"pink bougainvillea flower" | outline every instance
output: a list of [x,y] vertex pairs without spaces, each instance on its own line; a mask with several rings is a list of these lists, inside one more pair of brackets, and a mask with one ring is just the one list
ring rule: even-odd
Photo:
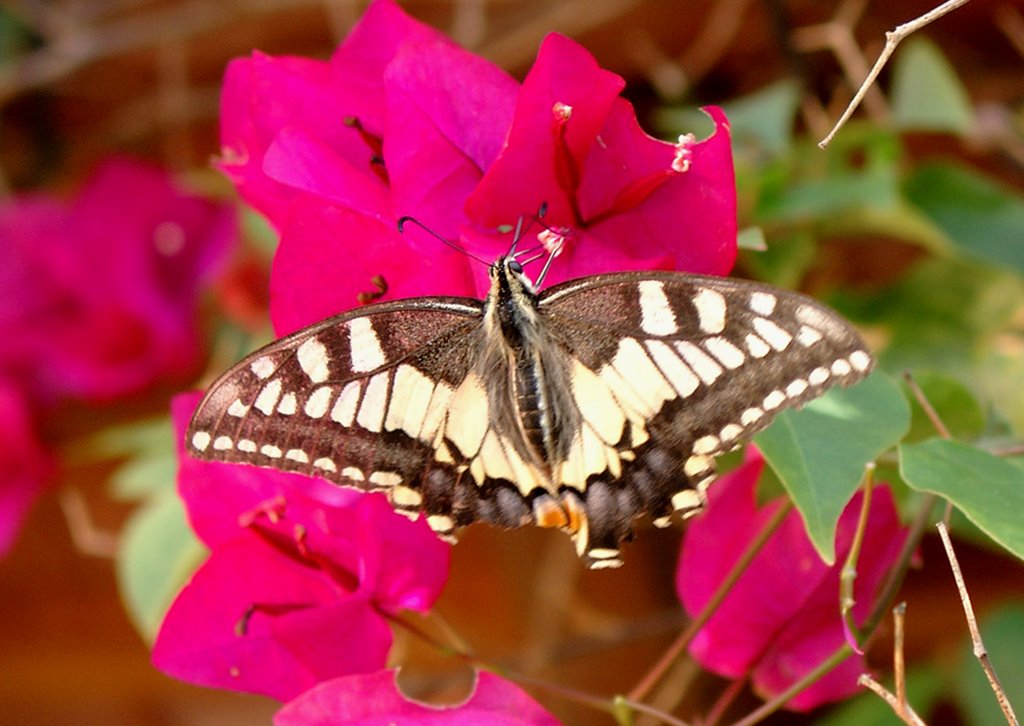
[[28,404],[17,387],[8,381],[0,379],[0,555],[5,555],[13,543],[28,509],[48,480],[52,468],[50,458],[36,437]]
[[384,671],[339,678],[319,684],[283,707],[274,717],[275,726],[331,726],[342,723],[354,726],[386,726],[391,723],[406,726],[439,726],[443,724],[472,724],[476,726],[557,726],[558,721],[516,685],[491,673],[479,672],[473,694],[461,705],[443,708],[420,704],[406,699],[395,685],[395,671]]
[[562,257],[553,267],[548,282],[596,272],[657,267],[721,274],[730,270],[735,254],[735,194],[727,123],[719,110],[709,109],[717,131],[704,142],[688,138],[674,144],[654,140],[640,130],[630,105],[619,97],[623,79],[601,69],[585,49],[563,36],[549,36],[522,88],[494,65],[454,45],[436,31],[407,17],[391,0],[377,0],[328,63],[258,55],[233,62],[226,78],[223,100],[223,167],[248,199],[283,232],[272,275],[272,319],[281,334],[373,299],[433,294],[479,295],[487,288],[484,270],[417,227],[399,236],[395,222],[409,214],[427,228],[488,259],[508,250],[510,239],[497,230],[548,205],[548,215],[531,232],[564,241]]
[[[790,512],[690,646],[691,654],[706,668],[728,678],[750,677],[755,688],[765,696],[777,695],[805,675],[845,641],[838,599],[840,569],[849,551],[860,510],[861,496],[858,492],[839,520],[836,538],[837,564],[829,567],[821,561],[807,536],[798,512]],[[742,467],[726,475],[709,490],[709,510],[690,525],[684,536],[676,588],[689,615],[699,614],[732,566],[782,503],[779,499],[758,508],[755,496],[756,484],[765,462],[752,446]],[[873,605],[873,598],[897,556],[905,536],[888,487],[880,486],[873,491],[865,539],[857,565],[855,620],[862,621]],[[867,670],[863,656],[852,656],[791,700],[787,707],[807,711],[821,704],[841,699],[858,691],[857,677]]]
[[687,136],[674,145],[649,137],[640,129],[631,106],[618,96],[624,83],[620,77],[602,69],[585,49],[563,36],[549,35],[518,95],[515,114],[505,147],[466,203],[469,217],[478,228],[490,228],[547,204],[544,223],[567,238],[560,260],[552,269],[548,282],[607,271],[655,266],[711,274],[726,274],[732,267],[736,249],[735,187],[728,127],[724,114],[717,108],[705,109],[717,126],[714,135],[701,142]]
[[[449,550],[423,521],[412,522],[394,513],[382,496],[351,493],[312,478],[226,464],[196,462],[183,456],[178,485],[193,527],[212,553],[176,598],[162,624],[152,653],[155,666],[177,678],[202,685],[260,693],[286,701],[325,679],[383,668],[392,641],[386,617],[403,609],[427,612],[439,595],[447,578]],[[174,414],[179,441],[198,398],[192,395],[175,401]]]
[[0,326],[6,340],[18,340],[16,355],[0,357],[0,363],[41,398],[68,397],[90,401],[105,400],[134,393],[165,379],[177,380],[195,371],[203,353],[196,317],[200,290],[219,269],[236,235],[232,208],[205,200],[180,189],[163,170],[137,162],[119,158],[101,165],[71,205],[38,197],[13,202],[0,211],[0,225],[5,243],[0,250],[0,268],[10,284],[0,305]]

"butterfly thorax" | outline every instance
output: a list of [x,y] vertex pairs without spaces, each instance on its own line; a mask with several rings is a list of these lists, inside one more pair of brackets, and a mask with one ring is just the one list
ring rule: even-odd
[[553,338],[558,333],[550,328],[538,303],[539,298],[532,284],[514,259],[501,257],[490,267],[491,287],[485,304],[482,349],[483,354],[478,358],[482,380],[488,381],[488,397],[495,409],[495,420],[504,444],[513,446],[520,455],[550,476],[554,465],[564,460],[579,424],[577,412],[571,401],[571,381],[568,367]]

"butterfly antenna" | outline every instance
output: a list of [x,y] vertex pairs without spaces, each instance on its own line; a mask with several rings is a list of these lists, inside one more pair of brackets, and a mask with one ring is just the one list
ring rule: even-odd
[[489,263],[453,241],[445,237],[421,222],[413,216],[402,216],[397,223],[397,229],[400,234],[404,233],[404,228],[407,223],[412,223],[450,247],[458,251],[476,261],[488,267]]

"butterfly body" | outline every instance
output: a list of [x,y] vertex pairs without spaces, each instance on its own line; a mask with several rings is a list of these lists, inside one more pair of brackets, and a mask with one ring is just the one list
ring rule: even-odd
[[511,528],[531,523],[568,530],[589,567],[617,567],[620,541],[631,538],[636,517],[646,516],[663,526],[675,511],[687,516],[701,510],[714,472],[713,456],[734,448],[765,426],[779,409],[803,404],[835,383],[846,385],[864,377],[873,363],[856,331],[832,311],[808,297],[749,282],[668,272],[615,273],[582,278],[537,292],[515,259],[503,256],[490,267],[491,287],[486,299],[427,297],[368,305],[311,326],[252,354],[216,381],[197,410],[188,433],[189,451],[200,458],[254,464],[323,477],[345,486],[386,493],[395,509],[414,517],[422,512],[435,532],[450,539],[461,526],[480,521]]

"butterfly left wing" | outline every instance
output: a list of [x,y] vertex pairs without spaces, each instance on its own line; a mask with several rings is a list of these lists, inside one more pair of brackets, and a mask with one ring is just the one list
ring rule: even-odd
[[854,328],[825,305],[803,295],[737,279],[654,272],[601,275],[565,283],[542,292],[540,305],[549,329],[572,362],[573,399],[580,413],[579,431],[565,455],[558,478],[568,505],[582,510],[585,524],[575,536],[578,548],[594,567],[618,566],[620,541],[631,537],[634,517],[648,515],[663,525],[674,510],[690,516],[704,507],[706,487],[714,478],[714,455],[733,449],[766,426],[780,409],[802,405],[835,384],[848,385],[865,377],[873,362]]
[[188,452],[200,459],[257,465],[324,478],[344,486],[386,491],[393,502],[401,500],[407,484],[417,481],[432,452],[426,430],[437,427],[451,391],[463,381],[470,366],[462,339],[471,338],[480,325],[481,302],[462,298],[419,298],[367,306],[329,319],[274,342],[247,357],[219,378],[210,388],[194,414],[187,435]]

